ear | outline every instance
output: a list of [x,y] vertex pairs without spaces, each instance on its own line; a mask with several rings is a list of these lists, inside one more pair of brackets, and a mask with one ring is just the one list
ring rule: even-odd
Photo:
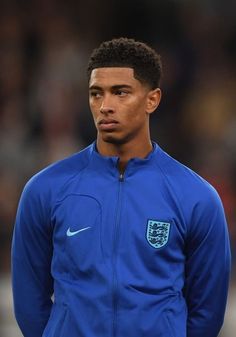
[[150,114],[154,112],[158,106],[161,100],[162,93],[160,88],[157,88],[148,92],[147,97],[146,110],[147,114]]

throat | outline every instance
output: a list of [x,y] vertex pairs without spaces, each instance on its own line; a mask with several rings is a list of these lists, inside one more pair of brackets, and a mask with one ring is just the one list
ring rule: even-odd
[[123,175],[125,171],[127,164],[129,160],[123,160],[120,158],[119,157],[118,167],[119,173]]
[[148,140],[147,142],[135,144],[119,144],[103,143],[101,144],[98,140],[97,143],[97,149],[100,154],[104,156],[114,156],[119,157],[119,161],[118,166],[119,172],[123,174],[125,170],[129,160],[133,158],[138,158],[143,159],[147,157],[152,150],[152,144],[151,140]]

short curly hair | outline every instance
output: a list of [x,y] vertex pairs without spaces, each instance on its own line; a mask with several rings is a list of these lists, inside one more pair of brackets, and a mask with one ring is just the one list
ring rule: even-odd
[[160,86],[160,82],[162,73],[162,67],[160,55],[156,51],[146,44],[142,42],[133,39],[121,37],[122,38],[112,39],[112,40],[103,42],[100,46],[93,51],[90,57],[88,64],[87,71],[88,79],[90,79],[91,73],[93,69],[105,67],[128,67],[134,69],[134,77],[142,83],[149,85],[152,90]]

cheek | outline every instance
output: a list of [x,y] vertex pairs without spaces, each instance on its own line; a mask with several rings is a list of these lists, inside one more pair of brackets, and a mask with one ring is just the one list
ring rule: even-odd
[[134,104],[130,105],[127,110],[127,114],[126,115],[128,120],[131,119],[134,121],[137,121],[137,123],[142,120],[142,122],[145,118],[146,114],[146,106],[142,103],[144,102],[135,102]]
[[98,110],[97,106],[93,103],[89,102],[90,110],[94,119],[96,119],[96,118],[98,114]]
[[147,104],[145,97],[144,97],[140,95],[141,96],[138,96],[134,97],[132,101],[130,102],[133,108],[133,110],[137,111],[137,110],[141,111],[145,111],[146,109],[146,102]]

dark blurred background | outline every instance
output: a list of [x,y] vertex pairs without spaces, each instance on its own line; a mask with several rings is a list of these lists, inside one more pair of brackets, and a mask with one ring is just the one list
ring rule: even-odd
[[10,279],[10,246],[17,204],[24,184],[35,173],[50,163],[76,152],[94,140],[96,135],[88,105],[86,70],[87,60],[92,50],[104,40],[122,36],[132,37],[149,43],[161,54],[164,68],[164,77],[162,82],[163,96],[161,106],[152,118],[152,138],[174,157],[196,171],[214,185],[222,198],[228,221],[232,247],[233,271],[229,301],[222,337],[231,337],[235,335],[236,323],[236,177],[236,106],[235,102],[236,90],[236,0],[121,0],[117,1],[105,0],[68,1],[50,0],[0,0],[0,207],[0,337],[21,337],[13,318]]

